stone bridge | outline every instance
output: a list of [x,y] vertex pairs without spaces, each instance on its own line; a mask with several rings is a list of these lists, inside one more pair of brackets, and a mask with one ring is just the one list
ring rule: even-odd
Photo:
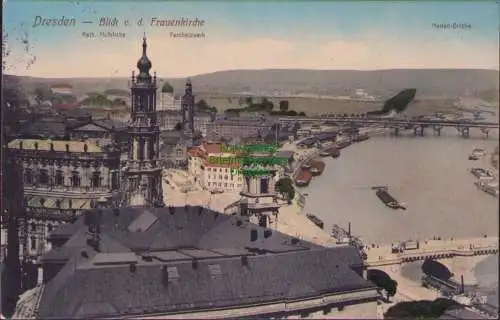
[[365,263],[365,268],[369,268],[407,263],[420,260],[431,259],[438,259],[451,258],[459,256],[471,256],[497,254],[499,252],[498,237],[490,237],[486,238],[482,238],[455,240],[433,240],[422,243],[418,249],[406,250],[400,253],[392,253],[392,246],[384,246],[377,248],[369,248],[366,252],[368,257]]

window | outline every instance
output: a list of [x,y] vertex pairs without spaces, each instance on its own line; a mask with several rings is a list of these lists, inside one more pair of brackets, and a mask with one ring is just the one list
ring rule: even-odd
[[36,225],[35,223],[31,223],[31,230],[32,232],[36,232],[36,228],[37,230]]
[[53,227],[52,224],[48,224],[47,227],[48,232],[52,232],[53,231]]
[[41,184],[48,184],[49,182],[49,178],[48,171],[45,169],[41,169],[39,173],[38,183],[39,182]]
[[30,241],[31,239],[30,244],[31,250],[36,250],[36,239],[35,237],[31,237]]
[[72,179],[72,186],[75,187],[79,187],[80,185],[80,177],[78,172],[77,171],[73,171],[72,174],[71,181]]
[[228,186],[228,184],[226,183],[224,183],[224,187],[227,188]]
[[101,177],[100,172],[93,172],[91,180],[91,187],[94,188],[99,188],[101,185]]
[[111,187],[113,190],[118,189],[119,189],[119,173],[117,171],[113,171],[111,175]]
[[33,174],[31,169],[25,169],[24,177],[25,183],[32,184],[33,182]]
[[64,183],[64,179],[63,172],[61,170],[57,170],[55,176],[55,185],[63,185]]
[[219,180],[222,180],[222,175],[220,175],[218,176]]
[[225,175],[224,178],[224,180],[228,180],[228,175]]

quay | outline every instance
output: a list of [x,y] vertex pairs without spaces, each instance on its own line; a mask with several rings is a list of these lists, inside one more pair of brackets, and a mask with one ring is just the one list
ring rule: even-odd
[[499,251],[498,237],[484,237],[482,238],[448,240],[431,240],[423,242],[421,241],[418,249],[408,250],[398,253],[392,253],[392,245],[379,246],[378,248],[367,248],[366,252],[368,257],[365,263],[365,267],[375,267],[401,264],[420,260],[433,259],[441,259],[462,256],[472,256],[497,254]]

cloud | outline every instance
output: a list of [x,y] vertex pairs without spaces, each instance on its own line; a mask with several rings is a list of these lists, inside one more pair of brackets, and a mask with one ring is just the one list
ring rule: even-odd
[[[233,40],[216,38],[194,39],[174,39],[165,34],[163,36],[153,35],[148,37],[148,55],[152,61],[154,70],[162,77],[181,77],[223,70],[236,69],[294,68],[309,69],[357,69],[362,70],[404,68],[491,68],[498,69],[498,43],[464,42],[458,38],[454,40],[415,42],[403,40],[393,40],[371,35],[353,40],[340,39],[327,42],[315,42],[311,40],[267,38],[260,38]],[[141,54],[141,38],[129,38],[122,39],[76,39],[54,50],[48,46],[35,48],[36,62],[27,70],[19,60],[23,60],[23,54],[12,54],[7,59],[7,66],[11,66],[11,73],[24,75],[50,77],[92,77],[129,76]]]

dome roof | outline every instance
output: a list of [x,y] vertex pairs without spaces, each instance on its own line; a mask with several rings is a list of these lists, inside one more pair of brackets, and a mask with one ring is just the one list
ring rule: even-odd
[[146,52],[147,48],[146,37],[144,37],[143,40],[143,46],[142,44],[143,50],[142,57],[138,60],[137,65],[138,70],[139,68],[140,74],[141,75],[149,75],[149,71],[152,67],[152,64],[148,57]]

